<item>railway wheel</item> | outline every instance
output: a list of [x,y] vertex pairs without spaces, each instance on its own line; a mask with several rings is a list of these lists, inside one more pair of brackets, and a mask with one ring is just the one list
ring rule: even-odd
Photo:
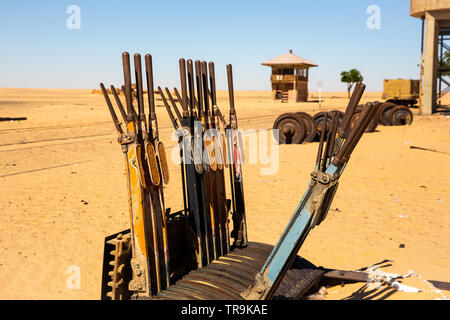
[[302,143],[305,137],[305,126],[303,121],[301,117],[294,113],[286,113],[279,116],[274,122],[273,129],[277,129],[279,133],[278,142],[280,144],[297,144]]
[[413,115],[411,111],[408,107],[402,105],[394,107],[390,110],[388,115],[389,117],[390,122],[395,126],[402,125],[411,125],[411,124],[413,120]]
[[378,110],[377,115],[379,122],[380,123],[386,126],[388,126],[392,125],[389,118],[388,117],[388,111],[396,107],[396,105],[390,102],[386,102],[381,105]]
[[313,142],[316,136],[316,124],[312,116],[307,113],[303,112],[297,112],[296,114],[300,116],[302,119],[305,126],[305,135],[304,142]]

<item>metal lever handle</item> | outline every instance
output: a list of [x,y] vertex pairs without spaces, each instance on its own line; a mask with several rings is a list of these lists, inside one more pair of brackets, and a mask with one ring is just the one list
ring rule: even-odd
[[341,125],[338,130],[338,133],[341,138],[345,139],[348,135],[351,123],[351,119],[365,90],[366,86],[360,82],[359,81],[356,85],[349,102]]
[[158,87],[158,91],[162,99],[168,113],[172,123],[175,129],[178,129],[179,126],[176,119],[173,114],[167,101],[166,97],[165,97],[163,92],[161,88],[162,87]]
[[[179,61],[180,75],[181,87],[182,95],[181,99],[179,98],[183,111],[183,117],[188,117],[187,96],[187,91],[186,70],[186,65],[185,61],[182,57]],[[178,97],[178,93],[176,92],[176,93]]]
[[123,134],[123,131],[121,127],[115,111],[110,100],[103,83],[100,83],[100,87],[103,94],[109,110],[111,114],[113,121],[117,131],[120,133],[118,134]]
[[372,103],[366,103],[365,107],[357,121],[355,125],[350,132],[348,138],[332,162],[336,167],[341,165],[345,163],[349,158],[356,145],[365,131],[369,123],[372,119],[375,114],[376,106]]

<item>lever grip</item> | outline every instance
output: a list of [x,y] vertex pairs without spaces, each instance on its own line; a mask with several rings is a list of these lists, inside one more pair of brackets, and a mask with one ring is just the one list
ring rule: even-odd
[[142,72],[141,59],[141,55],[137,53],[134,56],[134,62],[135,76],[137,95],[138,107],[138,111],[141,121],[144,114],[144,110],[143,93]]
[[[173,88],[173,92],[174,90],[176,97],[177,95],[177,100],[180,101],[181,107],[183,110],[183,118],[188,117],[189,115],[187,107],[186,109],[186,113],[185,115],[185,111],[183,107],[183,101],[182,101],[183,99],[178,91],[178,89],[177,88]],[[177,115],[179,112],[180,111],[177,111]]]
[[203,102],[203,95],[202,80],[201,67],[201,63],[199,60],[195,60],[195,75],[197,91],[198,105],[198,111],[200,116],[204,115]]
[[325,152],[325,157],[324,155],[325,160],[323,164],[321,165],[323,166],[322,171],[325,172],[326,168],[327,167],[332,156],[335,144],[337,131],[339,122],[339,116],[337,112],[333,112],[332,117],[332,123],[327,138],[327,142]]
[[233,79],[232,70],[232,66],[233,65],[229,64],[225,67],[227,68],[227,73],[228,87],[229,95],[230,111],[230,115],[235,115],[235,109],[234,96]]
[[123,131],[120,125],[115,111],[110,100],[103,83],[100,83],[100,87],[106,102],[109,110],[111,114],[113,121],[117,131],[121,134],[123,134]]
[[120,112],[124,121],[124,122],[128,122],[127,117],[127,115],[125,111],[122,103],[117,93],[117,92],[116,88],[112,85],[111,86],[111,90],[117,104]]
[[210,90],[212,105],[213,107],[216,106],[217,102],[216,89],[215,70],[214,63],[210,61],[208,65],[209,67],[210,84],[211,92]]
[[366,86],[360,82],[359,81],[356,85],[349,102],[340,127],[339,126],[338,132],[339,136],[344,139],[347,138],[349,132],[351,121],[351,119],[365,90]]
[[209,91],[208,86],[208,72],[207,65],[206,61],[202,61],[201,64],[201,75],[203,90],[204,106],[205,112],[205,116],[209,118],[210,116],[209,100],[208,91]]
[[152,63],[152,56],[148,53],[145,57],[146,70],[147,82],[148,100],[150,112],[149,113],[149,121],[151,127],[152,120],[156,119],[155,105],[154,94],[153,70]]
[[349,158],[356,145],[365,131],[369,123],[372,119],[375,114],[376,106],[372,103],[366,103],[365,107],[357,121],[355,125],[350,132],[348,137],[343,146],[338,153],[332,162],[334,166],[339,166],[345,163]]
[[347,163],[349,159],[351,154],[362,136],[366,131],[366,130],[370,123],[376,115],[378,108],[380,104],[379,102],[373,102],[366,119],[363,124],[361,130],[363,131],[358,133],[359,137],[357,139],[353,140],[349,146],[349,150],[342,160]]
[[195,88],[194,79],[193,64],[191,59],[187,59],[187,71],[188,79],[189,101],[190,113],[191,117],[193,116],[195,105]]
[[[165,91],[171,103],[176,115],[177,115],[177,118],[181,124],[182,118],[182,116],[178,109],[175,101],[171,93],[170,92],[170,91],[166,86]],[[178,94],[177,90],[176,93]],[[175,89],[176,91],[176,88]]]
[[[180,57],[179,62],[180,74],[181,90],[182,96],[180,101],[183,112],[183,117],[188,117],[187,98],[187,90],[186,69],[186,64],[184,59]],[[177,90],[176,92],[177,96],[178,96]]]
[[135,112],[132,105],[132,96],[131,75],[131,70],[129,53],[125,51],[122,55],[123,70],[124,78],[124,85],[125,89],[124,92],[126,100],[127,110],[127,112],[129,116],[134,114]]
[[165,107],[168,113],[172,123],[175,129],[178,129],[178,125],[176,120],[165,97],[163,92],[161,88],[161,87],[158,86],[158,91],[161,97]]
[[328,113],[325,113],[323,123],[324,123],[324,127],[322,128],[319,142],[319,146],[317,154],[316,163],[316,170],[319,170],[321,167],[321,162],[322,158],[323,148],[325,137],[326,125],[327,123]]

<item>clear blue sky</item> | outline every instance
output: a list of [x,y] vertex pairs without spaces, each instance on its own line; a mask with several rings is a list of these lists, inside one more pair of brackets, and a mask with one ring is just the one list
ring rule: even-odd
[[[340,81],[340,71],[358,68],[363,75],[369,91],[381,91],[383,78],[418,78],[421,21],[409,16],[409,0],[343,0],[303,0],[255,1],[251,0],[201,1],[127,1],[119,0],[19,1],[0,1],[1,48],[0,53],[0,87],[41,88],[97,88],[100,81],[118,85],[122,82],[121,65],[121,52],[126,51],[153,54],[155,83],[172,87],[179,84],[178,61],[180,57],[215,61],[219,89],[226,89],[225,64],[233,64],[236,90],[269,90],[269,68],[260,64],[264,61],[292,50],[297,54],[317,63],[320,67],[311,69],[309,90],[317,90],[317,82],[322,81],[324,91],[343,91],[347,88]],[[365,12],[369,5],[377,5],[381,11],[381,30],[369,30],[365,24],[370,15]],[[65,24],[70,15],[65,11],[72,4],[81,8],[81,29],[69,30]]]

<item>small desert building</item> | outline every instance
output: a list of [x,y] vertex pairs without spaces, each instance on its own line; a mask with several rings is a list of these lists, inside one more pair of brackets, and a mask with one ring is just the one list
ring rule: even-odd
[[271,81],[272,99],[276,100],[280,99],[282,102],[293,101],[307,101],[308,95],[308,82],[309,68],[319,66],[313,62],[292,53],[292,49],[288,51],[290,52],[274,58],[262,63],[262,65],[271,67],[272,71],[271,76]]

